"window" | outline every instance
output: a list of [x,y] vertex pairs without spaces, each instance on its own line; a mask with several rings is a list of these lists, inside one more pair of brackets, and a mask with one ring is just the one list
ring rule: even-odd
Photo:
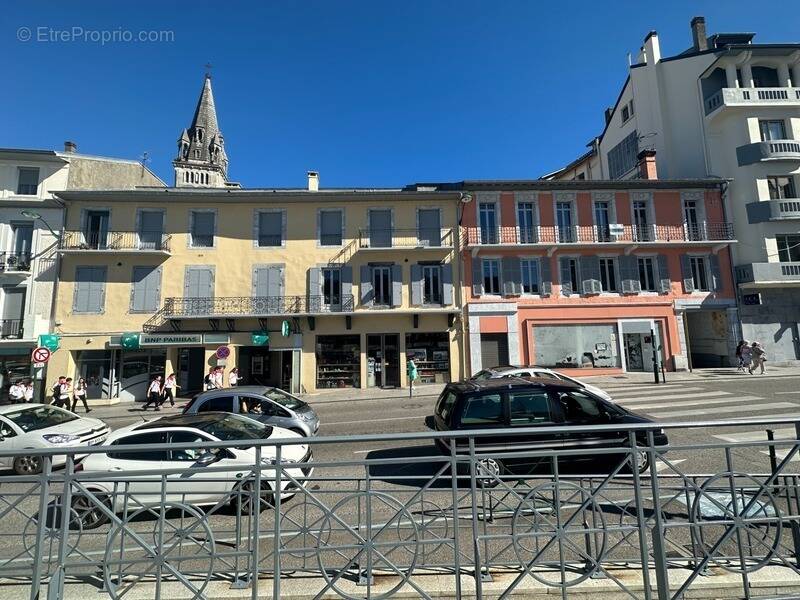
[[649,225],[648,206],[646,201],[643,201],[633,201],[632,207],[633,215],[634,241],[641,242],[652,241],[652,238]]
[[548,392],[541,390],[535,390],[533,391],[513,391],[509,393],[510,421],[512,425],[524,425],[537,424],[551,421]]
[[230,413],[233,412],[234,404],[234,396],[220,396],[218,397],[214,397],[206,400],[198,407],[197,412],[226,412]]
[[423,292],[423,304],[436,305],[442,305],[441,267],[438,265],[422,265]]
[[25,259],[31,254],[32,248],[33,226],[30,222],[16,223],[11,222],[13,251],[17,259]]
[[392,306],[392,289],[391,266],[374,266],[372,270],[373,300],[373,304],[377,306]]
[[630,109],[628,105],[626,105],[622,107],[621,116],[622,122],[623,124],[627,122],[630,118]]
[[797,198],[794,182],[794,178],[791,176],[773,176],[767,178],[770,199],[777,200],[775,199]]
[[281,211],[259,211],[257,214],[257,243],[258,247],[280,247],[283,243],[283,227],[284,213]]
[[[177,445],[184,444],[197,444],[212,441],[211,439],[199,434],[187,431],[174,431],[169,434],[169,443]],[[175,461],[195,462],[208,450],[204,450],[193,448],[187,448],[185,449],[170,449],[168,460]]]
[[603,292],[618,292],[615,259],[613,258],[599,258],[600,272],[600,279]]
[[121,460],[154,461],[161,461],[168,460],[168,452],[165,450],[154,450],[148,449],[152,446],[166,443],[168,435],[164,432],[145,432],[131,435],[117,439],[110,445],[115,446],[129,445],[142,446],[142,450],[137,450],[126,452],[108,452],[107,456],[112,459]]
[[611,219],[611,207],[608,201],[596,201],[594,207],[594,215],[597,241],[602,242],[606,242],[611,241],[610,227]]
[[578,273],[578,259],[569,257],[562,257],[559,259],[560,267],[560,279],[562,295],[569,295],[575,293],[579,293],[579,287],[580,283]]
[[322,268],[322,289],[323,303],[328,306],[341,304],[341,270],[338,268]]
[[483,292],[486,294],[490,294],[499,295],[501,291],[500,284],[500,261],[497,259],[483,259],[482,263],[483,269]]
[[464,425],[502,424],[504,420],[503,418],[502,399],[500,394],[486,394],[486,395],[470,397],[467,401],[460,422]]
[[37,195],[39,180],[39,168],[20,167],[18,173],[17,195]]
[[216,213],[213,211],[191,211],[190,247],[214,247]]
[[609,410],[606,404],[600,400],[578,391],[558,394],[558,399],[563,409],[567,423],[594,422],[604,420],[608,414]]
[[520,243],[537,243],[536,229],[535,206],[533,202],[520,202],[517,206],[517,223],[519,230]]
[[73,313],[94,314],[98,314],[103,312],[105,285],[106,279],[106,266],[76,266],[73,308]]
[[759,127],[762,141],[781,140],[786,139],[785,125],[783,120],[759,120]]
[[800,235],[795,234],[793,235],[776,235],[776,240],[778,248],[779,260],[781,262],[800,262]]
[[0,437],[5,439],[13,437],[16,437],[16,433],[9,424],[1,420],[0,421]]
[[451,391],[444,391],[437,402],[436,412],[446,424],[450,424],[450,416],[452,415],[452,411],[457,399],[457,395]]
[[690,259],[691,272],[695,289],[701,291],[708,291],[710,290],[706,264],[706,258],[702,256],[692,256]]
[[520,261],[521,271],[522,294],[539,294],[539,266],[538,259],[523,259]]
[[497,225],[496,205],[493,203],[480,203],[479,208],[479,219],[481,242],[483,244],[495,244],[499,243]]
[[654,292],[657,291],[656,272],[655,274],[654,259],[651,257],[639,257],[638,260],[639,280],[642,291]]
[[162,211],[142,210],[138,212],[139,230],[139,249],[158,250],[162,249],[163,237],[163,222],[164,214]]
[[150,313],[154,312],[158,309],[160,301],[160,294],[161,272],[160,268],[149,266],[133,266],[131,301],[130,311]]
[[635,168],[637,164],[638,144],[638,135],[637,131],[633,131],[609,151],[607,155],[609,170],[609,175],[611,179],[617,179],[623,176]]
[[562,243],[570,243],[576,241],[573,234],[572,213],[572,204],[569,202],[556,202],[556,213],[558,232],[558,241]]
[[319,244],[322,246],[341,246],[343,241],[343,212],[340,208],[333,210],[319,210]]

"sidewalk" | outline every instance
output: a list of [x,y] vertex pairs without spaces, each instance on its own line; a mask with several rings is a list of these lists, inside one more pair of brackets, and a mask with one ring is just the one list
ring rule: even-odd
[[[723,367],[703,369],[696,369],[691,372],[687,371],[675,372],[666,372],[665,377],[666,382],[722,380],[730,380],[740,378],[757,378],[800,377],[800,367],[794,366],[768,366],[766,374],[761,375],[756,372],[752,375],[746,372],[739,372],[736,367]],[[605,384],[629,384],[634,385],[654,382],[654,372],[629,372],[621,374],[580,377],[584,381],[601,386]]]

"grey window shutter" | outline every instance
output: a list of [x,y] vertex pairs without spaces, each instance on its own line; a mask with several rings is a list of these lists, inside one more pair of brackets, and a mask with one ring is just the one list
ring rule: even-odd
[[73,308],[73,312],[88,312],[89,308],[89,289],[91,281],[91,267],[77,267],[75,275],[75,290]]
[[680,256],[681,270],[681,274],[683,282],[684,292],[687,293],[692,293],[695,289],[694,281],[692,273],[691,264],[689,255],[684,254]]
[[452,265],[448,263],[441,266],[442,296],[442,303],[445,307],[453,304],[453,288]]
[[106,267],[91,267],[91,278],[89,294],[89,312],[102,312],[104,301],[104,291],[106,275]]
[[623,294],[635,294],[641,292],[641,284],[638,273],[638,257],[631,255],[624,255],[619,257],[619,266],[621,277],[621,286]]
[[711,275],[711,284],[710,289],[713,291],[720,291],[722,288],[721,272],[720,263],[718,255],[712,255],[709,256],[709,263]]
[[252,293],[253,297],[262,298],[268,296],[269,267],[256,267],[253,269],[252,280]]
[[600,260],[598,256],[582,256],[579,262],[582,284],[582,290],[584,295],[597,294],[602,293],[602,285],[600,281]]
[[372,306],[374,298],[374,293],[372,281],[372,268],[368,265],[362,265],[360,268],[360,301],[363,306]]
[[552,283],[551,262],[550,257],[544,256],[539,260],[540,282],[540,295],[543,297],[548,297],[552,295]]
[[508,256],[510,257],[505,257],[501,260],[502,266],[502,282],[503,286],[502,290],[504,296],[508,296],[519,295],[521,291],[521,269],[519,257]]
[[658,285],[659,292],[663,294],[667,294],[671,292],[671,279],[669,271],[667,256],[660,253],[657,257],[657,265],[659,282]]
[[563,296],[570,295],[573,293],[569,261],[569,257],[560,257],[559,259],[561,294]]
[[200,271],[202,279],[201,297],[208,298],[215,298],[214,279],[214,270],[211,268],[205,268]]
[[392,265],[391,269],[392,285],[392,306],[395,307],[402,305],[402,265]]
[[414,306],[420,306],[423,302],[423,297],[422,266],[418,264],[413,264],[411,267],[411,304]]
[[471,261],[472,267],[472,288],[474,296],[481,296],[483,292],[483,277],[482,260],[478,257],[472,257]]
[[343,305],[350,305],[349,298],[352,294],[353,274],[353,270],[352,266],[346,265],[341,267],[340,273],[341,275],[341,292],[343,297],[342,301]]
[[267,270],[268,277],[267,290],[267,296],[273,298],[279,297],[281,294],[281,267],[277,265],[272,265]]
[[307,291],[308,301],[308,308],[309,312],[319,312],[321,309],[321,289],[320,285],[321,281],[321,269],[317,267],[308,268],[308,287]]
[[131,306],[131,310],[137,312],[152,312],[157,310],[160,296],[160,268],[144,266],[138,266],[133,268],[133,276]]
[[192,296],[191,292],[193,284],[192,279],[194,276],[195,271],[190,269],[186,269],[184,279],[184,298],[188,298]]

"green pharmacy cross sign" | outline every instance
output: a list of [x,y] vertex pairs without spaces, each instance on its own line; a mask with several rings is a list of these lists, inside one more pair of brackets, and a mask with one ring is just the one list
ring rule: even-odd
[[264,331],[251,332],[251,343],[255,346],[265,346],[269,345],[269,332]]
[[60,346],[60,337],[56,334],[43,334],[39,336],[39,341],[38,346],[46,348],[52,352],[54,352],[58,350]]
[[288,337],[291,333],[291,325],[289,321],[287,320],[283,320],[281,324],[281,332],[283,337]]
[[140,348],[140,337],[139,333],[125,333],[121,335],[120,344],[124,349],[129,350],[134,350]]

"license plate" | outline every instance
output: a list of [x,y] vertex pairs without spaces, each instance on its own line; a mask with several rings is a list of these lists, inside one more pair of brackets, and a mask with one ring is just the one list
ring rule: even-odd
[[102,436],[102,437],[92,440],[88,442],[88,445],[93,446],[102,444],[107,438],[107,436]]

